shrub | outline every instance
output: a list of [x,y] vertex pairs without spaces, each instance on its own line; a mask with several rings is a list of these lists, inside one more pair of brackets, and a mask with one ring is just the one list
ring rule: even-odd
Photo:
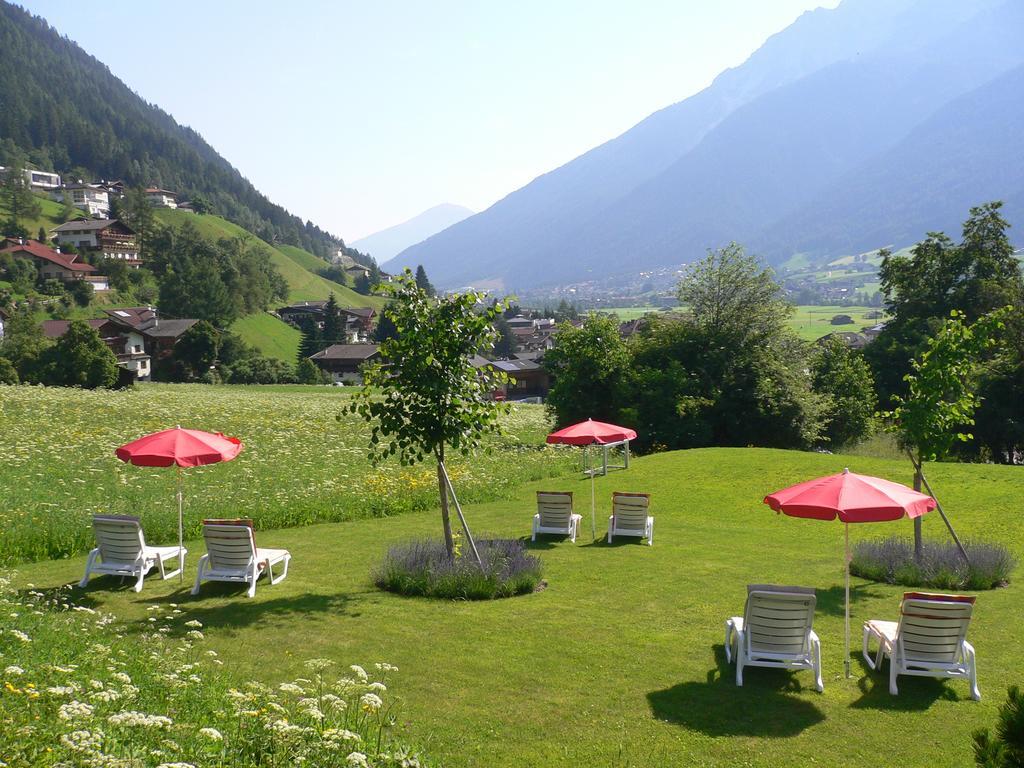
[[541,580],[542,570],[540,559],[527,553],[523,541],[507,539],[480,539],[475,542],[483,563],[482,571],[466,545],[461,546],[454,559],[448,557],[443,542],[430,539],[412,541],[390,548],[383,562],[373,574],[374,581],[380,588],[400,594],[455,599],[490,599],[530,593],[536,589]]
[[1008,690],[1007,701],[1000,706],[995,737],[991,736],[987,727],[973,732],[975,763],[982,768],[1017,768],[1024,765],[1024,695],[1017,686],[1011,686]]
[[1007,549],[1001,545],[981,542],[964,542],[970,564],[965,563],[954,542],[925,542],[920,562],[915,561],[913,541],[891,536],[883,540],[860,542],[855,546],[851,563],[851,573],[871,580],[913,587],[927,587],[950,590],[961,589],[991,589],[1005,584],[1016,563],[1015,559]]
[[389,732],[396,722],[388,675],[397,669],[381,662],[368,671],[358,666],[338,670],[332,660],[309,659],[302,677],[271,687],[253,680],[239,684],[213,650],[204,650],[202,625],[175,605],[151,605],[147,619],[130,625],[71,601],[71,589],[19,594],[0,575],[0,608],[6,624],[0,631],[0,763],[5,765],[124,766],[219,766],[223,768],[295,765],[417,768],[420,758],[396,744]]

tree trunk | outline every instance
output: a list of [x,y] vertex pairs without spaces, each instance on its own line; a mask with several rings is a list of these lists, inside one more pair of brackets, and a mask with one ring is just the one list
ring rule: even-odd
[[438,464],[437,467],[437,475],[439,487],[442,521],[444,534],[445,546],[449,559],[454,559],[454,542],[449,513],[449,502],[448,491],[442,467],[444,459],[443,449],[436,454]]
[[[914,557],[916,562],[921,562],[923,555],[922,522],[922,517],[918,517],[914,519]],[[920,461],[915,462],[915,469],[913,487],[915,491],[921,492],[922,488],[922,474]]]

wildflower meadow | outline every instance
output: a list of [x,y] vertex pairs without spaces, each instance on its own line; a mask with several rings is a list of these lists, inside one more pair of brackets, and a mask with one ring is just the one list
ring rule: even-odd
[[[140,515],[150,541],[176,538],[177,526],[174,470],[126,465],[114,456],[115,448],[146,433],[179,425],[238,436],[246,446],[238,458],[229,463],[186,470],[183,474],[186,537],[198,535],[202,517],[252,517],[259,528],[279,528],[396,514],[435,507],[437,499],[436,476],[432,465],[402,467],[396,461],[374,468],[366,457],[370,429],[357,417],[341,413],[351,394],[339,389],[303,387],[216,387],[196,385],[145,385],[129,391],[101,392],[53,388],[0,386],[0,430],[4,438],[4,460],[0,466],[0,487],[5,488],[5,503],[0,510],[0,565],[69,556],[92,547],[91,516],[98,513]],[[575,451],[543,445],[548,424],[542,406],[513,406],[503,419],[504,435],[487,438],[487,449],[467,457],[453,456],[448,469],[462,501],[493,500],[524,482],[565,473],[579,457]]]

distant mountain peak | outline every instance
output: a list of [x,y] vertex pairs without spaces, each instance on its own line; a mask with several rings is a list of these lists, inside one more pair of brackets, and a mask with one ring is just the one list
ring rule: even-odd
[[449,203],[442,203],[432,207],[408,220],[365,237],[350,244],[354,248],[363,253],[368,253],[387,271],[399,271],[404,265],[385,264],[391,259],[404,250],[461,221],[474,214],[472,210],[460,205]]

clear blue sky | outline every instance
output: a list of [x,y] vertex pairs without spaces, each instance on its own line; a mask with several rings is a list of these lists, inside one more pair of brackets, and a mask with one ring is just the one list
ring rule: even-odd
[[351,241],[405,220],[438,203],[451,202],[481,210],[538,176],[628,129],[650,113],[700,91],[724,68],[738,65],[766,39],[810,8],[838,5],[838,0],[642,0],[632,3],[597,0],[451,0],[367,2],[220,0],[162,2],[106,0],[99,6],[62,0],[19,0],[104,63],[131,88],[197,131],[273,201]]

